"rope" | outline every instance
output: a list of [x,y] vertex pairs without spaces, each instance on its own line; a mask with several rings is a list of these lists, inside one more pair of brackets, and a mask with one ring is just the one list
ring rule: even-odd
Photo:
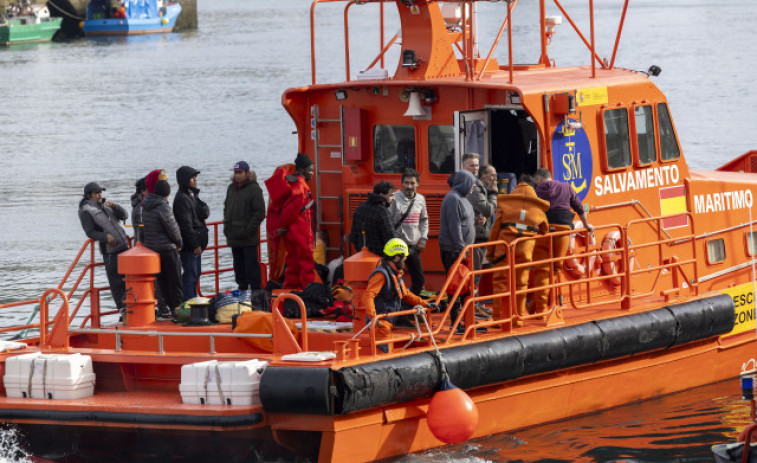
[[418,311],[418,315],[422,318],[428,332],[440,365],[440,371],[442,375],[442,381],[446,380],[449,381],[449,377],[440,351],[437,345],[423,308],[419,306],[416,306],[416,310]]
[[79,17],[69,13],[56,4],[51,0],[48,0],[47,3],[55,8],[59,13],[63,14],[63,15],[75,20],[82,21],[86,20],[86,18]]

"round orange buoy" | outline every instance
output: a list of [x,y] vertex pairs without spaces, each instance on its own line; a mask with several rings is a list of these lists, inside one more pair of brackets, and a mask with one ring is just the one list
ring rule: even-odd
[[476,429],[478,421],[478,410],[471,398],[462,390],[451,383],[448,378],[444,378],[442,387],[433,397],[429,405],[427,415],[427,423],[434,436],[442,442],[454,444],[463,442],[472,436]]

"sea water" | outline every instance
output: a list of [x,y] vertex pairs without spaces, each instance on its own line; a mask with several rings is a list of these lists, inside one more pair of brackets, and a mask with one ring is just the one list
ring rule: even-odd
[[[268,177],[276,165],[293,160],[297,150],[296,128],[280,104],[284,89],[310,83],[309,2],[302,0],[255,1],[243,0],[199,0],[199,30],[176,34],[123,38],[90,39],[0,48],[0,304],[39,298],[43,291],[57,285],[85,239],[76,214],[84,183],[96,180],[107,189],[104,196],[128,208],[134,182],[154,168],[166,169],[175,192],[174,172],[183,164],[200,169],[198,185],[211,210],[211,220],[220,220],[231,168],[238,159],[250,162],[261,180]],[[655,63],[663,73],[653,80],[667,95],[684,154],[691,168],[712,169],[757,146],[757,91],[753,83],[757,68],[753,47],[757,3],[747,0],[634,0],[630,5],[615,65],[641,71]],[[427,461],[709,461],[709,445],[730,438],[747,419],[735,382],[716,385],[607,412],[522,431],[494,436],[399,459],[404,462]],[[316,49],[318,82],[344,80],[342,5],[322,4],[316,9],[317,37],[324,39]],[[378,53],[377,5],[363,5],[350,8],[351,74],[355,75]],[[520,0],[514,13],[514,62],[534,62],[538,57],[538,1]],[[589,65],[589,52],[564,19],[548,49],[557,65]],[[597,49],[601,56],[611,57],[622,1],[595,2]],[[485,55],[503,16],[505,2],[480,3],[480,47]],[[565,0],[563,6],[589,37],[587,1]],[[3,311],[1,323],[21,323],[27,319],[29,308]],[[387,10],[387,39],[398,29],[397,18]],[[504,39],[495,53],[501,64],[507,62]],[[399,53],[396,46],[390,51],[386,66],[392,69]],[[12,447],[2,458],[25,461]],[[234,287],[230,273],[221,278],[222,287]],[[561,14],[554,6],[548,5],[547,15]],[[525,43],[516,39],[525,36],[533,38]],[[103,304],[113,305],[106,293]],[[221,262],[230,267],[228,255]]]

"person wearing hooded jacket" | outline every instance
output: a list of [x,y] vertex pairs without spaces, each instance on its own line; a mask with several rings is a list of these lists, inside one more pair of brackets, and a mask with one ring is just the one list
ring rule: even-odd
[[451,191],[445,196],[441,206],[440,221],[440,228],[438,241],[443,265],[445,269],[445,273],[449,273],[450,268],[464,248],[475,241],[475,215],[472,205],[466,198],[474,187],[475,177],[469,171],[461,170],[451,176],[448,182],[452,187]]
[[282,205],[277,235],[283,238],[283,243],[286,250],[286,264],[283,287],[287,289],[304,289],[315,279],[313,254],[314,248],[314,235],[312,221],[313,201],[311,191],[308,184],[314,173],[314,166],[312,161],[306,154],[298,153],[295,160],[296,173],[285,177],[291,185],[291,193]]
[[[549,208],[549,203],[538,198],[531,183],[531,177],[524,173],[519,180],[519,183],[511,193],[498,196],[498,210],[491,229],[490,241],[502,241],[509,243],[523,236],[528,237],[549,233],[549,225],[545,213]],[[492,279],[493,290],[495,294],[508,292],[508,278],[510,271],[506,245],[499,244],[488,249],[486,256],[494,267],[503,269],[494,273]],[[536,239],[526,239],[516,244],[514,251],[514,264],[522,264],[532,261],[534,249],[536,243]],[[530,270],[528,266],[522,266],[515,270],[515,291],[525,290],[528,286]],[[503,307],[503,298],[494,298],[492,310],[495,320],[504,318]],[[527,294],[518,294],[516,298],[516,308],[518,316],[526,316],[526,302]],[[522,326],[522,320],[516,320],[515,325]]]
[[372,193],[368,193],[367,199],[356,208],[353,217],[350,235],[350,240],[356,251],[360,251],[364,245],[374,254],[381,256],[385,245],[389,240],[395,237],[394,228],[390,222],[389,209],[394,198],[393,192],[394,188],[393,184],[385,181],[380,181],[374,187]]
[[160,262],[160,272],[157,276],[157,283],[160,289],[157,295],[158,301],[158,319],[169,319],[173,317],[176,308],[182,304],[183,298],[181,276],[181,265],[179,253],[183,245],[181,233],[168,200],[170,193],[170,187],[165,172],[161,172],[155,182],[146,182],[149,191],[142,203],[143,245],[159,254]]
[[105,201],[102,197],[103,188],[95,182],[90,182],[84,188],[84,196],[80,202],[78,214],[82,226],[87,236],[99,242],[101,252],[112,296],[119,310],[123,313],[125,309],[125,284],[122,276],[118,271],[117,255],[129,248],[128,239],[125,232],[119,223],[120,220],[126,220],[128,213],[124,208],[112,201]]
[[143,241],[142,236],[142,202],[147,193],[147,189],[145,181],[145,177],[144,177],[136,181],[135,185],[136,191],[132,195],[130,199],[132,207],[132,211],[131,218],[135,241],[140,243]]
[[188,300],[197,296],[197,286],[201,273],[201,256],[208,244],[208,231],[205,220],[209,217],[209,206],[198,197],[200,191],[197,187],[197,177],[200,171],[188,166],[182,166],[177,170],[176,175],[179,190],[174,197],[173,208],[174,215],[182,236],[183,246],[180,256],[182,267],[182,287],[184,300]]
[[261,289],[262,281],[260,270],[260,257],[258,251],[260,239],[260,225],[265,217],[266,209],[262,191],[258,183],[256,174],[245,161],[238,161],[233,168],[232,183],[228,186],[224,205],[224,225],[223,230],[228,246],[232,249],[233,264],[236,282],[240,291]]

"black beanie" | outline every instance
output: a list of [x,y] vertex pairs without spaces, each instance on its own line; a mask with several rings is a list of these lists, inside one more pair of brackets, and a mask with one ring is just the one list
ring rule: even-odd
[[297,170],[303,170],[313,164],[312,160],[306,155],[302,153],[298,153],[296,158],[295,161],[295,166]]
[[170,184],[165,180],[159,180],[155,185],[155,194],[162,197],[168,197],[171,191]]

